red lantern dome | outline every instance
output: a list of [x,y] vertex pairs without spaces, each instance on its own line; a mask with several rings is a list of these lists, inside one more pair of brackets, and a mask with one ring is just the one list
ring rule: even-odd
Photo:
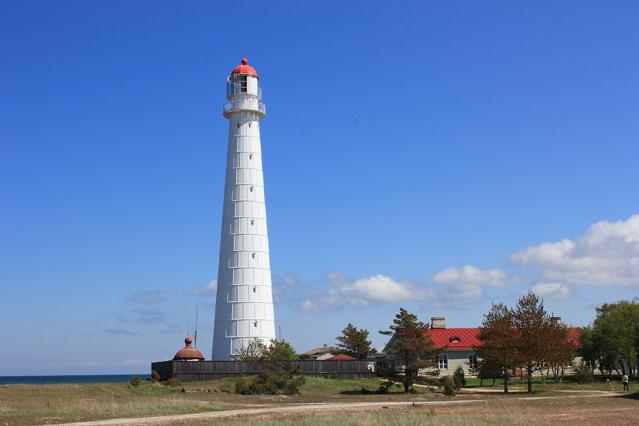
[[244,74],[253,76],[257,78],[259,78],[259,77],[256,70],[252,66],[248,65],[248,62],[246,58],[242,58],[241,63],[241,64],[235,67],[232,72],[231,75],[240,74]]
[[185,337],[185,347],[176,353],[173,359],[178,360],[195,361],[204,360],[204,356],[200,351],[196,349],[191,346],[193,340],[189,337]]

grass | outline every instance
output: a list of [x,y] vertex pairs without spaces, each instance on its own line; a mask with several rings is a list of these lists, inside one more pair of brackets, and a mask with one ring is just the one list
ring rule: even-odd
[[219,410],[224,406],[217,402],[189,398],[166,387],[145,383],[136,388],[123,384],[36,385],[13,385],[0,387],[0,424],[21,425],[40,423],[53,423],[124,417],[134,417],[197,412]]
[[[536,375],[533,379],[533,392],[547,392],[561,390],[611,391],[611,385],[605,382],[605,380],[598,377],[591,383],[581,384],[576,382],[573,376],[565,376],[561,383],[556,383],[550,378],[545,381]],[[494,387],[492,379],[485,379],[480,387],[480,379],[474,378],[467,378],[467,387],[472,388],[488,388],[503,389],[503,379],[496,379]],[[525,378],[522,382],[519,378],[511,378],[508,385],[512,388],[527,388],[527,382]],[[617,391],[623,390],[620,382],[612,381],[612,390]]]
[[[286,419],[271,419],[251,420],[251,426],[367,426],[475,426],[502,425],[540,425],[527,418],[511,417],[507,416],[496,418],[479,417],[475,415],[448,415],[439,415],[423,410],[417,413],[393,412],[383,413],[378,412],[372,413],[346,414],[301,417]],[[225,425],[236,425],[247,424],[245,420],[224,422]]]
[[[185,383],[182,387],[172,388],[145,382],[137,388],[124,384],[26,385],[14,385],[0,386],[0,425],[22,425],[67,422],[100,419],[150,416],[204,412],[231,409],[310,403],[339,403],[385,401],[409,401],[417,396],[419,400],[432,401],[443,400],[441,395],[422,388],[417,389],[418,394],[404,394],[401,387],[394,387],[389,394],[361,394],[362,388],[374,392],[383,380],[375,379],[335,379],[307,378],[298,396],[237,395],[233,391],[235,380],[229,379],[206,382]],[[378,416],[385,424],[432,424],[414,422],[411,412],[401,414],[397,423],[394,416],[386,417],[387,413],[378,412],[373,419],[362,415],[340,414],[335,419],[336,424],[382,424],[376,423]],[[536,391],[545,392],[566,388],[582,390],[605,390],[605,383],[598,382],[592,385],[579,385],[574,383],[535,385]],[[455,424],[467,425],[501,424],[492,422],[492,417],[485,422],[478,420],[464,420],[465,413],[449,413],[439,424],[444,424],[454,417]],[[332,418],[321,415],[316,418],[297,417],[294,424],[316,424],[329,425]],[[513,400],[497,395],[460,395],[455,399],[484,399],[499,401]],[[271,419],[263,419],[265,423],[255,423],[265,425],[274,424]],[[638,410],[639,401],[629,400]],[[428,412],[422,411],[419,416],[432,416]],[[512,419],[502,424],[527,424],[523,423],[511,423]],[[362,423],[361,419],[368,419],[371,423]]]

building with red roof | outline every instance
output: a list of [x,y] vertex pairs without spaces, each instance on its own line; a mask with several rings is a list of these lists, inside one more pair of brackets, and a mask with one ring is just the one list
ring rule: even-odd
[[[471,375],[470,367],[477,362],[476,349],[482,345],[482,341],[478,337],[480,331],[479,327],[469,328],[446,328],[445,317],[431,317],[431,325],[426,332],[434,342],[434,347],[443,351],[438,361],[438,365],[441,375],[447,375],[452,374],[457,367],[461,365],[466,375]],[[575,327],[569,327],[569,340],[576,348],[580,348],[580,329]],[[386,353],[396,343],[394,334],[381,352]],[[561,318],[555,317],[556,322]]]
[[344,354],[340,353],[340,354],[335,355],[330,358],[329,358],[326,360],[333,361],[350,361],[357,360],[357,358]]

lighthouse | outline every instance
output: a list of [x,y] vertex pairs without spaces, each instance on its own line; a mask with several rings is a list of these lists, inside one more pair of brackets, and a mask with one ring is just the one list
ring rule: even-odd
[[227,100],[223,114],[229,121],[228,147],[219,260],[212,355],[212,360],[229,360],[256,338],[267,344],[275,338],[274,315],[270,266],[259,124],[265,113],[257,71],[243,58],[240,65],[234,68],[227,80]]

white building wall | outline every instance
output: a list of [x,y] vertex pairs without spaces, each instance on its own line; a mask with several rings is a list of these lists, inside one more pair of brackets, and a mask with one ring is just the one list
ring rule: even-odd
[[218,276],[212,360],[227,360],[257,337],[266,343],[275,338],[274,316],[264,189],[259,122],[264,115],[264,107],[259,101],[258,79],[248,76],[247,93],[232,96],[223,113],[229,120],[228,150]]

